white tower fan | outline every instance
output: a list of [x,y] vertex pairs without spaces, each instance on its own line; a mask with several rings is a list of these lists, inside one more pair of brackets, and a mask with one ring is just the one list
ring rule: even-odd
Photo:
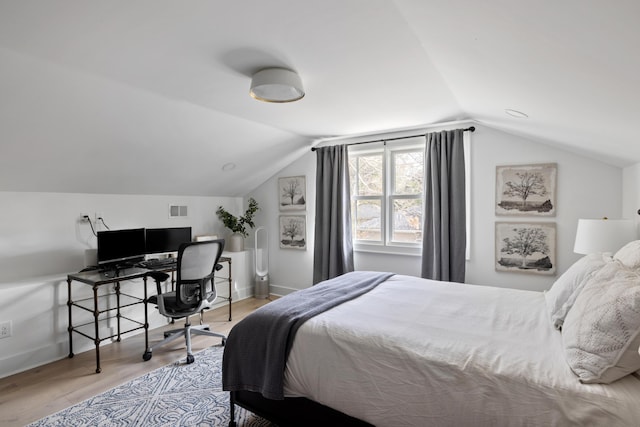
[[254,290],[255,298],[264,299],[269,297],[269,286],[268,265],[269,261],[268,256],[268,230],[262,226],[255,229],[255,292]]

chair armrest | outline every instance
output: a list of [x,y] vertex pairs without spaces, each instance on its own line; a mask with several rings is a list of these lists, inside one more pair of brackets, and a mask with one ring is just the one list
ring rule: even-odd
[[150,277],[155,280],[156,284],[157,290],[158,295],[162,294],[162,289],[160,285],[163,282],[167,280],[170,276],[169,274],[163,272],[157,271],[151,271],[146,273],[145,272],[145,277]]

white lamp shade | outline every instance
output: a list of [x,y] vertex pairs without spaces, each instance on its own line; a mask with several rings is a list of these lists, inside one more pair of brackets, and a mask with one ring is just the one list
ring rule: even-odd
[[293,71],[281,68],[268,68],[260,71],[253,75],[251,84],[250,95],[257,100],[268,102],[281,103],[296,101],[304,97],[305,94],[300,77]]
[[635,226],[632,220],[589,219],[579,219],[578,223],[574,248],[574,252],[579,254],[602,253],[614,253],[623,246],[636,238]]

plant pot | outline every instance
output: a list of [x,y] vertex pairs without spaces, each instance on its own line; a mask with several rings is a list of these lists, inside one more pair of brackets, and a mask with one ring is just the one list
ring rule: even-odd
[[237,233],[233,233],[235,234],[230,235],[225,243],[225,249],[230,252],[237,252],[244,251],[244,235]]

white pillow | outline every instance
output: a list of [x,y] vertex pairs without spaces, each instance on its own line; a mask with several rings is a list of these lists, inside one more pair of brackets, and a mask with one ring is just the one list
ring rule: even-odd
[[585,284],[564,322],[562,336],[566,354],[567,363],[583,383],[610,383],[640,369],[640,355],[638,351],[640,344],[640,271],[627,268],[617,261],[607,264]]
[[630,242],[616,252],[613,259],[616,259],[623,263],[627,267],[632,269],[636,269],[640,268],[640,240],[636,240],[631,242]]
[[545,298],[547,307],[552,323],[556,329],[561,329],[566,316],[573,305],[586,280],[603,267],[606,263],[611,261],[611,257],[599,253],[595,253],[584,256],[577,261],[563,274],[555,281],[550,290],[545,292]]

